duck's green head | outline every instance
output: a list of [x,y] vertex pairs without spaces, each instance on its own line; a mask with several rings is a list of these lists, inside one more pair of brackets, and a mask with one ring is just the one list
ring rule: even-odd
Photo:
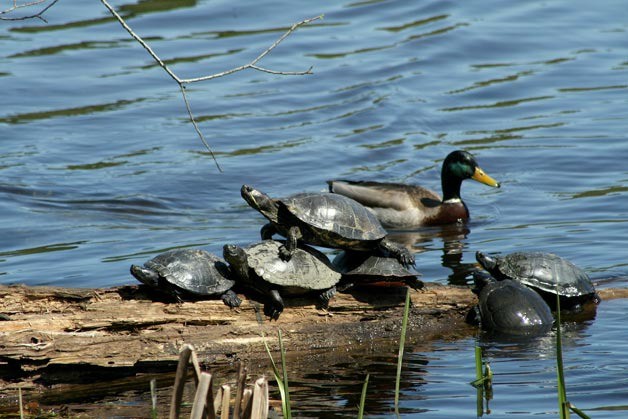
[[479,166],[473,155],[465,151],[457,150],[447,156],[443,164],[442,173],[443,177],[453,176],[462,180],[470,178],[486,185],[494,187],[500,187],[500,183],[495,180],[484,172]]
[[472,154],[462,150],[457,150],[450,153],[445,159],[443,163],[441,177],[443,189],[443,200],[459,199],[460,189],[461,182],[466,179],[472,179],[492,187],[500,187],[500,183],[488,175],[480,168]]

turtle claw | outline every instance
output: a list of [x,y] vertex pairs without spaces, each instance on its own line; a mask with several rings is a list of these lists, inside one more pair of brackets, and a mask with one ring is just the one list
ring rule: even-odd
[[285,245],[282,245],[279,249],[279,257],[284,261],[289,261],[291,258],[293,254]]
[[283,308],[276,307],[274,304],[265,304],[264,307],[264,314],[270,318],[270,320],[278,320],[278,319],[280,315],[283,310]]
[[240,298],[233,291],[229,290],[221,296],[221,299],[225,304],[226,305],[231,308],[235,308],[240,306],[242,302]]

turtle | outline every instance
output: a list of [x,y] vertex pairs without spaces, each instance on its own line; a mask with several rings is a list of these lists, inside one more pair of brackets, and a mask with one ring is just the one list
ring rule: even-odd
[[475,287],[472,291],[477,294],[479,299],[478,305],[472,309],[466,319],[471,323],[479,323],[484,330],[510,335],[521,335],[538,336],[546,333],[551,329],[554,320],[549,306],[540,295],[530,288],[517,281],[508,279],[498,281],[489,274],[481,271],[473,272]]
[[230,279],[231,274],[228,266],[220,257],[201,249],[173,249],[160,254],[144,263],[144,266],[132,265],[130,269],[132,275],[142,283],[163,293],[174,296],[179,302],[187,295],[195,298],[220,297],[225,304],[232,308],[240,306],[241,301],[231,289],[236,281]]
[[536,252],[517,252],[502,256],[490,256],[478,251],[475,256],[480,265],[498,280],[509,279],[518,281],[534,289],[544,298],[552,310],[556,310],[556,294],[560,297],[561,308],[570,311],[582,311],[582,304],[589,301],[599,303],[600,299],[588,275],[581,269],[569,261],[552,253]]
[[281,241],[265,240],[245,247],[229,244],[223,246],[223,256],[235,274],[238,285],[251,289],[270,298],[264,307],[264,313],[272,319],[277,319],[285,307],[282,295],[289,296],[311,294],[318,294],[322,307],[326,308],[330,300],[336,292],[335,286],[341,278],[341,274],[333,269],[326,255],[311,247],[302,245],[296,249],[288,262],[280,257],[280,249],[285,245]]
[[346,250],[339,253],[331,263],[338,271],[342,273],[341,283],[337,289],[344,291],[356,286],[362,285],[393,286],[406,285],[416,290],[422,289],[424,285],[422,281],[418,279],[418,274],[409,270],[405,267],[395,258],[377,251],[369,252]]
[[281,199],[273,199],[262,192],[244,184],[241,189],[241,195],[247,203],[267,218],[271,222],[261,227],[262,240],[271,239],[276,232],[287,238],[286,244],[280,250],[282,257],[287,260],[294,254],[298,241],[312,245],[326,247],[368,251],[378,249],[388,253],[407,266],[414,264],[414,257],[408,249],[387,239],[387,232],[375,216],[357,201],[339,194],[325,193],[302,193]]

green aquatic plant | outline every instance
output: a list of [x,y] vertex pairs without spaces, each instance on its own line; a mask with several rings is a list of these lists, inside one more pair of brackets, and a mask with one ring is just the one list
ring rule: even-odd
[[278,386],[282,402],[282,414],[285,419],[291,419],[292,417],[290,405],[290,398],[286,362],[281,330],[278,328],[278,337],[280,349],[281,365],[282,370],[280,372],[273,358],[269,347],[265,338],[263,340],[266,350],[271,362],[274,376]]
[[[475,348],[475,359],[476,379],[469,384],[477,389],[477,397],[476,401],[477,415],[479,417],[485,413],[484,404],[485,399],[488,407],[488,402],[492,397],[492,379],[493,375],[488,361],[484,363],[484,371],[482,368],[483,366],[482,351],[481,347],[476,345]],[[486,413],[490,412],[487,406]]]
[[557,385],[559,408],[559,417],[562,419],[570,419],[570,411],[573,412],[583,419],[590,419],[590,417],[570,403],[567,399],[564,372],[564,368],[562,352],[561,314],[560,297],[557,292],[556,299],[556,321],[557,325],[556,330],[556,353],[557,375]]
[[362,419],[364,414],[364,409],[366,397],[366,393],[368,385],[369,379],[370,374],[367,374],[363,385],[360,402],[357,419]]
[[395,388],[394,405],[395,413],[399,416],[399,400],[400,386],[401,372],[403,360],[403,356],[405,344],[405,340],[407,331],[407,324],[409,315],[410,303],[410,292],[409,287],[406,291],[406,296],[404,309],[402,323],[400,339],[399,346]]

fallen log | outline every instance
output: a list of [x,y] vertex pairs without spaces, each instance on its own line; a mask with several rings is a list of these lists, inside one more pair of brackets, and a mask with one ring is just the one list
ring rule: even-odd
[[[367,290],[335,295],[327,310],[315,309],[314,300],[305,298],[290,300],[286,309],[276,322],[263,316],[260,304],[243,296],[243,305],[237,309],[230,309],[220,301],[212,300],[177,303],[158,301],[141,286],[127,286],[105,289],[77,289],[42,287],[0,286],[0,372],[3,379],[0,383],[0,390],[9,386],[14,387],[16,381],[44,384],[71,382],[96,370],[100,373],[111,371],[133,374],[157,367],[162,371],[174,370],[183,344],[192,344],[203,361],[216,365],[227,364],[236,359],[248,360],[265,358],[264,339],[273,350],[277,349],[276,333],[278,328],[282,330],[284,342],[290,352],[319,351],[355,346],[382,338],[399,337],[406,288]],[[412,306],[408,326],[409,336],[420,336],[422,341],[456,335],[467,335],[474,330],[464,323],[465,314],[476,302],[476,298],[468,288],[427,283],[425,289],[411,292]],[[603,299],[626,297],[627,290],[600,290]]]
[[[181,346],[191,343],[203,358],[217,363],[228,362],[235,356],[242,358],[264,355],[263,334],[274,336],[267,342],[274,348],[277,328],[281,327],[286,345],[292,352],[340,347],[370,339],[398,335],[405,288],[350,294],[337,294],[327,310],[316,309],[313,299],[289,299],[288,306],[276,322],[263,316],[260,304],[243,296],[243,305],[237,309],[231,309],[216,300],[176,303],[158,302],[141,286],[128,286],[106,289],[73,289],[44,287],[0,286],[0,310],[4,319],[0,323],[0,368],[10,375],[25,377],[42,374],[46,369],[68,366],[141,369],[143,365],[175,365]],[[428,284],[423,291],[411,291],[412,310],[411,321],[412,330],[422,334],[434,334],[464,326],[464,312],[475,303],[475,297],[467,288]]]

